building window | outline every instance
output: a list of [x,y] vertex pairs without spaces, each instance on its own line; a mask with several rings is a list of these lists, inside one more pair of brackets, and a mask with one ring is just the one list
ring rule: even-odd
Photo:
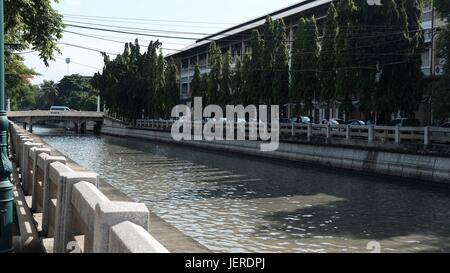
[[189,60],[187,59],[183,59],[182,62],[182,70],[187,69],[188,69],[189,65]]
[[430,52],[429,50],[424,52],[423,52],[421,56],[422,56],[422,67],[425,68],[429,68],[431,67],[431,63]]
[[189,84],[186,83],[182,84],[181,91],[181,95],[184,97],[188,95],[188,85]]

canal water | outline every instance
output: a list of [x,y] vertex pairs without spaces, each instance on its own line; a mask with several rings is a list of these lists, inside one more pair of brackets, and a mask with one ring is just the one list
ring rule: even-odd
[[169,223],[215,252],[370,252],[378,249],[382,252],[450,252],[450,191],[407,183],[407,181],[371,175],[358,175],[337,170],[269,160],[138,140],[104,136],[50,135],[54,132],[37,127],[35,132],[42,135],[44,140],[80,164],[98,173],[116,187],[136,201],[146,203],[149,208]]

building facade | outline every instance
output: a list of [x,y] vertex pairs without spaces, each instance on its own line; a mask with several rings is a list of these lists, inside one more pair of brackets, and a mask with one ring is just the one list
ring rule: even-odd
[[[254,19],[201,39],[197,41],[193,44],[176,53],[166,56],[177,64],[179,73],[180,97],[181,101],[185,102],[191,100],[191,83],[194,75],[195,67],[199,66],[201,73],[208,73],[210,70],[208,64],[208,52],[211,41],[215,41],[224,53],[230,51],[233,57],[233,65],[246,54],[251,53],[250,41],[251,33],[254,29],[261,29],[264,24],[267,17],[270,16],[274,20],[283,19],[286,25],[288,37],[288,49],[290,54],[299,19],[306,16],[315,16],[319,30],[320,37],[326,20],[327,13],[330,3],[337,0],[307,0],[302,2]],[[443,74],[443,60],[438,58],[438,54],[436,46],[436,39],[439,27],[444,24],[431,6],[424,8],[422,27],[424,31],[425,49],[422,55],[422,71],[427,82],[426,95],[420,109],[416,115],[421,122],[428,125],[433,120],[431,108],[432,94],[432,83],[435,79]],[[361,114],[357,111],[351,114],[351,117],[346,117],[339,113],[338,105],[330,109],[324,109],[319,103],[315,103],[316,110],[311,114],[315,122],[319,122],[326,117],[359,119]]]

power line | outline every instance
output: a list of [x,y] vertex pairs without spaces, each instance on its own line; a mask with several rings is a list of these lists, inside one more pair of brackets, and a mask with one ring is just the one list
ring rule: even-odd
[[63,45],[74,47],[87,50],[101,53],[105,53],[109,55],[120,55],[120,53],[116,53],[108,52],[103,50],[87,47],[70,43],[62,42],[58,42],[58,44]]
[[[145,36],[159,38],[177,39],[198,41],[213,41],[220,40],[223,42],[241,42],[243,38],[234,40],[223,40],[223,38],[219,38],[220,36],[224,36],[227,34],[218,34],[216,39],[206,38],[200,39],[192,37],[180,36],[159,35],[137,32],[120,30],[94,27],[85,26],[70,24],[66,25],[70,27],[79,28],[93,30],[117,33],[134,35]],[[415,29],[417,30],[402,31],[384,32],[380,32],[380,35],[369,35],[367,36],[361,35],[353,37],[348,37],[347,40],[355,40],[373,38],[378,38],[404,34],[407,33],[413,33],[422,32],[424,29]],[[244,37],[244,34],[237,34],[233,36]],[[286,42],[293,42],[291,39]],[[263,38],[266,36],[262,35],[260,36]],[[246,36],[251,37],[251,34]],[[322,38],[323,41],[326,38]]]
[[179,36],[157,35],[155,35],[135,32],[116,30],[108,29],[91,27],[76,25],[70,24],[66,24],[66,26],[77,28],[102,31],[107,32],[119,33],[135,35],[152,37],[159,38],[179,39],[184,40],[192,40],[194,41],[198,39],[196,38],[185,37]]
[[72,17],[87,18],[108,19],[116,19],[130,21],[137,21],[158,22],[165,22],[186,23],[201,24],[222,25],[234,25],[237,23],[225,22],[215,22],[201,21],[179,20],[156,19],[154,19],[134,18],[126,17],[97,16],[70,14],[62,14],[66,17]]
[[175,24],[144,22],[136,22],[119,20],[99,19],[84,18],[76,17],[69,17],[65,16],[65,18],[70,19],[87,21],[88,22],[95,22],[114,23],[127,24],[138,25],[142,25],[155,27],[175,27],[187,29],[204,29],[213,30],[216,32],[223,30],[223,27],[215,26],[202,25],[182,24]]
[[[419,55],[421,54],[416,54],[405,52],[406,53],[394,52],[390,52],[386,53],[352,53],[346,55],[359,56],[361,57],[366,56],[396,56],[394,55],[403,56],[410,56]],[[58,44],[61,44],[91,51],[102,53],[106,53],[110,55],[119,55],[122,53],[113,53],[105,51],[106,50],[92,48],[70,43],[61,42]],[[302,55],[310,55],[316,52],[303,52],[299,53],[290,53],[289,59],[293,59],[293,56]],[[242,57],[246,55],[251,55],[251,53],[244,53],[240,54],[232,54],[232,56],[237,57]],[[354,47],[347,50],[352,50],[359,49],[365,47]],[[89,36],[98,39],[94,36],[81,34],[79,35],[85,36]],[[334,54],[336,51],[330,51],[329,54]],[[324,51],[319,54],[324,54],[329,52]],[[354,61],[358,61],[362,59],[355,58]],[[389,41],[392,43],[395,43],[399,41]],[[223,53],[217,53],[217,55],[223,55]],[[114,42],[121,43],[123,42],[115,41]],[[371,48],[374,45],[370,45]],[[382,44],[387,44],[386,42]],[[97,38],[102,39],[103,38]],[[112,41],[114,40],[109,40]]]
[[169,33],[177,34],[196,35],[213,35],[210,33],[193,32],[179,31],[169,30],[155,29],[139,28],[133,27],[129,27],[113,25],[100,24],[94,23],[90,23],[77,21],[65,20],[65,22],[67,22],[77,24],[87,24],[95,26],[110,27],[122,29],[131,30],[135,30],[148,32]]
[[[100,37],[92,35],[84,34],[76,32],[70,31],[65,30],[64,32],[72,34],[86,37],[100,40],[112,42],[117,43],[124,45],[126,42],[110,39]],[[162,47],[161,49],[165,50],[174,51],[180,51],[182,50],[168,48]]]
[[[131,40],[136,40],[136,36],[131,36],[134,38],[123,37],[107,35],[95,34],[96,38],[97,37],[108,39],[117,39],[124,40],[123,43],[129,42]],[[176,45],[187,46],[191,44],[189,43],[182,43],[170,42],[164,41],[163,44]],[[139,39],[139,42],[148,43],[153,42],[153,40],[147,40]],[[64,32],[71,33],[73,33],[84,34],[82,33],[72,31],[64,30]]]
[[[71,60],[71,63],[81,66],[82,66],[93,69],[98,70],[102,70],[102,69],[92,66],[77,62],[75,62]],[[60,57],[56,57],[56,59],[64,61],[66,61],[65,59]]]

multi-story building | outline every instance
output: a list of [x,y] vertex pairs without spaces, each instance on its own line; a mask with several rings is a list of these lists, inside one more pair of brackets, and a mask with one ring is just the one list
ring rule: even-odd
[[[251,52],[250,42],[251,32],[255,29],[261,29],[264,24],[267,17],[270,16],[273,20],[283,19],[286,25],[289,43],[288,48],[290,53],[299,18],[314,15],[317,21],[319,31],[319,35],[321,35],[330,3],[337,0],[307,0],[254,19],[209,36],[202,38],[179,52],[167,56],[167,58],[172,58],[179,67],[179,71],[180,97],[182,101],[189,101],[191,98],[191,83],[193,78],[195,67],[199,66],[201,73],[209,73],[208,58],[208,52],[211,41],[215,41],[218,44],[223,52],[231,51],[234,61]],[[439,59],[436,48],[436,36],[438,28],[445,23],[439,18],[431,6],[424,9],[423,19],[423,23],[425,46],[425,50],[422,54],[423,68],[424,76],[430,87],[427,87],[426,96],[420,110],[417,115],[420,120],[424,123],[430,123],[432,119],[431,103],[432,87],[432,81],[437,77],[443,74],[443,60]],[[327,116],[331,110],[331,116],[338,118],[342,116],[337,107],[333,109],[322,109],[318,103],[316,103],[316,109],[313,114],[313,117],[316,122],[321,120]],[[359,118],[360,113],[356,112],[352,114],[352,118]]]

